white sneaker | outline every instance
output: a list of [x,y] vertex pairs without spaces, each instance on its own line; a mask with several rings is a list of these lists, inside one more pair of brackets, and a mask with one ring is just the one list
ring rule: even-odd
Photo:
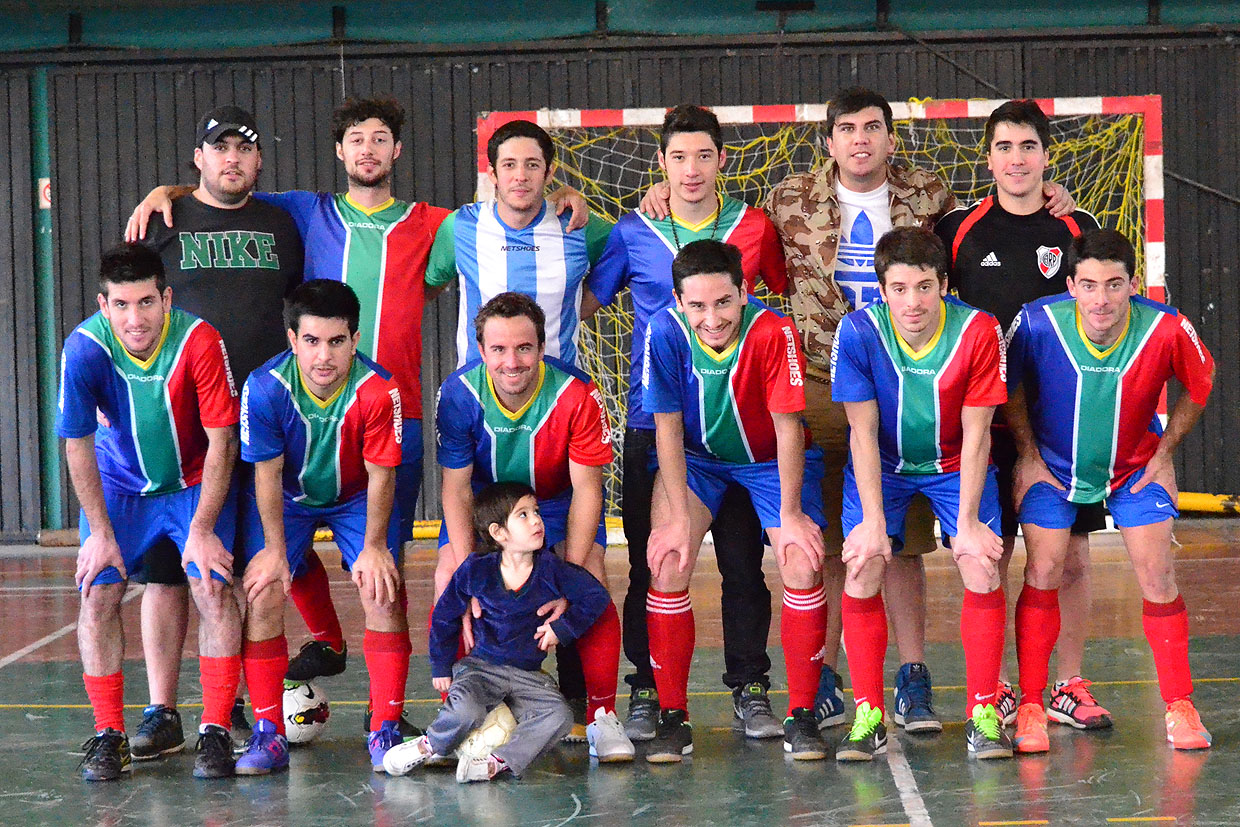
[[634,760],[635,750],[633,744],[626,734],[623,726],[614,712],[606,712],[600,707],[595,714],[595,719],[587,728],[587,736],[590,756],[598,759],[599,763],[618,762],[628,762]]
[[481,757],[462,756],[457,763],[456,780],[460,783],[466,783],[478,781],[490,781],[494,776],[493,766],[494,760],[491,756]]
[[432,757],[433,751],[426,736],[422,735],[409,741],[405,741],[390,748],[384,756],[383,761],[383,768],[389,776],[403,776]]

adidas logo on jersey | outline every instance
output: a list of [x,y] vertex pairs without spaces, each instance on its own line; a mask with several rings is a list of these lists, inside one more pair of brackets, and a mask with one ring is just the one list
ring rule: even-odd
[[1002,265],[996,254],[992,251],[984,258],[980,264],[983,267],[997,267]]

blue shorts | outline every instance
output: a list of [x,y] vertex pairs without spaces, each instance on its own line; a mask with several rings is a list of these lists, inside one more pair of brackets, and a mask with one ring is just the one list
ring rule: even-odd
[[[746,489],[763,530],[780,528],[780,481],[777,460],[753,463],[732,463],[685,452],[688,487],[709,510],[713,518],[717,516],[727,487],[734,483]],[[828,525],[824,512],[821,487],[824,474],[823,454],[819,446],[812,446],[806,451],[801,494],[801,506],[804,513],[820,527]]]
[[[131,576],[142,571],[145,555],[163,540],[167,538],[181,554],[199,501],[201,485],[195,485],[173,493],[151,496],[135,495],[103,487],[105,506],[127,571]],[[230,486],[214,530],[225,548],[232,553],[237,523],[237,488]],[[116,567],[107,567],[95,577],[91,585],[124,583]],[[79,521],[79,541],[84,543],[91,533],[85,512],[81,511]],[[196,564],[190,563],[186,571],[187,576],[202,579]],[[218,573],[211,573],[214,579],[227,583]]]
[[[367,495],[364,491],[350,499],[329,507],[311,507],[284,499],[283,517],[287,557],[292,577],[297,578],[306,572],[306,554],[312,547],[315,530],[320,526],[329,527],[342,556],[342,567],[349,572],[364,546],[367,512]],[[248,532],[240,539],[238,554],[247,562],[266,546],[253,487],[242,493],[242,511],[250,513],[243,522]],[[389,522],[386,541],[388,550],[399,567],[402,542],[398,538],[399,522],[394,516]]]
[[[1176,501],[1160,484],[1152,483],[1135,494],[1130,489],[1145,474],[1144,467],[1130,476],[1128,480],[1104,500],[1116,525],[1120,527],[1135,527],[1159,523],[1179,516]],[[1025,495],[1020,507],[1020,522],[1048,529],[1068,528],[1073,524],[1078,510],[1083,505],[1067,501],[1067,492],[1044,482],[1040,482],[1033,485]]]
[[[905,517],[913,496],[919,493],[926,497],[942,528],[944,543],[950,547],[948,538],[956,536],[958,515],[960,508],[960,472],[933,474],[899,474],[883,472],[881,484],[887,532],[893,543],[893,553],[899,553],[904,547]],[[863,519],[863,512],[851,460],[844,468],[842,527],[845,538]],[[978,520],[999,534],[1001,513],[998,494],[997,471],[995,465],[989,465],[979,505]]]
[[[545,538],[545,548],[552,549],[567,538],[567,522],[571,497],[571,491],[557,497],[538,500],[539,511],[544,524]],[[604,515],[600,513],[599,524],[594,542],[605,549],[607,545],[607,533]],[[449,543],[445,520],[441,525],[437,547],[441,548]]]
[[402,543],[412,539],[412,530],[415,519],[416,507],[422,481],[424,450],[422,434],[422,420],[407,418],[403,420],[401,449],[402,453],[401,462],[396,471],[396,483],[394,510],[399,514],[400,539]]

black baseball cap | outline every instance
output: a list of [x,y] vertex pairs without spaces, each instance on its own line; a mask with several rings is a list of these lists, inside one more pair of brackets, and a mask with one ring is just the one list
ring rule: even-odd
[[256,144],[260,142],[255,120],[251,113],[236,106],[229,105],[210,110],[198,123],[196,147],[206,144],[213,144],[226,134],[235,132],[246,141]]

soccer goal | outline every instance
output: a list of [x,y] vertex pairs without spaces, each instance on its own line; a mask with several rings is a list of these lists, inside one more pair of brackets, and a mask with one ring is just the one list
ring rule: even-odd
[[[1135,243],[1143,292],[1160,301],[1166,298],[1163,208],[1161,96],[1141,96],[1038,99],[1053,128],[1047,177],[1066,185],[1081,208],[1095,214],[1101,225],[1121,231]],[[484,113],[478,120],[478,191],[480,199],[492,195],[487,172],[486,142],[499,126],[516,119],[533,120],[548,131],[557,145],[557,180],[581,190],[596,212],[612,220],[637,207],[646,188],[663,178],[656,159],[659,132],[666,108],[612,110],[545,110]],[[771,188],[789,174],[813,169],[827,157],[824,104],[714,107],[723,129],[728,158],[719,180],[724,193],[759,206]],[[892,103],[897,139],[895,159],[935,171],[947,182],[962,204],[978,200],[993,188],[982,137],[985,119],[1003,100],[930,100]],[[616,445],[622,447],[631,332],[631,308],[627,294],[583,327],[583,364],[598,384],[614,420]],[[619,463],[613,464],[608,481],[608,514],[619,514]]]

